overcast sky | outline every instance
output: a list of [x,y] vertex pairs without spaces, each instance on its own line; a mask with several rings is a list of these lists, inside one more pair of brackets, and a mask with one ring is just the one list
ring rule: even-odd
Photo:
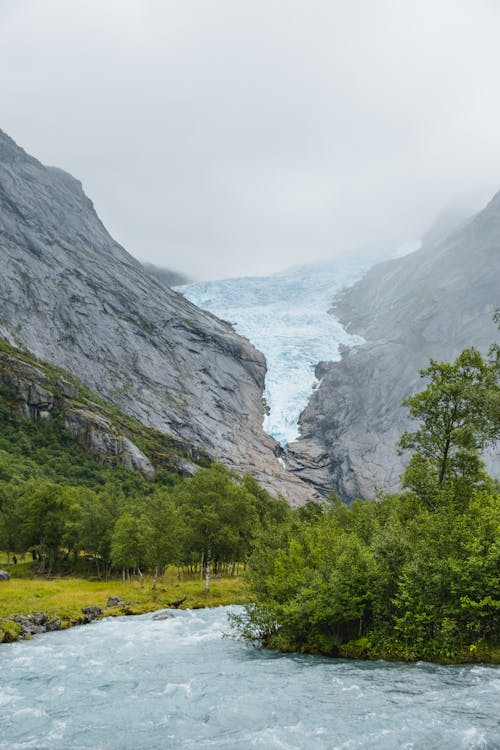
[[196,279],[273,272],[295,264],[363,250],[390,253],[406,241],[419,237],[441,212],[457,204],[474,210],[500,188],[500,1],[494,0],[42,0],[0,0],[0,127],[41,161],[66,169],[80,179],[109,231],[137,258],[185,272]]

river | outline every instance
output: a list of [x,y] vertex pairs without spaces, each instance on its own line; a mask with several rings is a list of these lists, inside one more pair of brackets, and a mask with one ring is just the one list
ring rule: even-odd
[[268,750],[431,750],[500,749],[500,673],[498,668],[480,665],[446,667],[421,663],[407,665],[383,662],[345,661],[259,650],[222,635],[229,631],[226,608],[177,612],[174,619],[157,621],[151,615],[105,619],[92,625],[38,636],[31,641],[0,646],[0,750],[71,750],[126,750],[205,749],[246,750],[253,747]]

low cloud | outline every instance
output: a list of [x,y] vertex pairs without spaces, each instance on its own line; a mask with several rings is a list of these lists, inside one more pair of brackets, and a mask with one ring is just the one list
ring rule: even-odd
[[272,272],[299,263],[359,252],[393,253],[397,247],[420,236],[443,210],[479,208],[500,185],[500,44],[500,12],[498,3],[484,0],[381,1],[211,0],[53,0],[5,0],[0,5],[1,128],[41,161],[59,166],[78,176],[112,234],[135,256],[201,279]]

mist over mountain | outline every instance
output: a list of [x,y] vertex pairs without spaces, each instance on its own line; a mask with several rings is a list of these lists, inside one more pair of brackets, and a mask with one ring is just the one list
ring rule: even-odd
[[[374,496],[376,488],[395,491],[399,486],[399,478],[407,459],[397,455],[396,445],[403,431],[411,426],[401,400],[424,387],[418,370],[427,367],[430,357],[440,361],[452,361],[463,348],[473,346],[485,353],[498,334],[491,317],[500,304],[500,193],[497,193],[484,210],[439,241],[428,241],[418,250],[406,256],[376,265],[360,280],[336,299],[332,312],[351,333],[365,338],[364,344],[344,350],[341,362],[318,365],[321,381],[300,418],[300,438],[287,447],[286,465],[325,493],[333,488],[346,499]],[[500,475],[500,461],[497,453],[489,457],[489,467],[496,475]]]
[[157,266],[148,262],[143,262],[143,267],[146,272],[161,283],[168,287],[173,287],[183,285],[190,283],[190,279],[185,275],[181,273]]
[[301,503],[308,495],[308,489],[301,481],[287,475],[274,455],[276,442],[262,432],[265,405],[262,396],[266,366],[264,357],[245,339],[236,334],[230,325],[199,309],[153,277],[109,235],[77,180],[60,169],[45,167],[15,144],[6,134],[0,131],[0,252],[2,271],[0,278],[0,335],[47,361],[64,368],[105,399],[145,424],[190,443],[240,472],[249,472],[261,479],[267,488],[284,493],[291,503]]

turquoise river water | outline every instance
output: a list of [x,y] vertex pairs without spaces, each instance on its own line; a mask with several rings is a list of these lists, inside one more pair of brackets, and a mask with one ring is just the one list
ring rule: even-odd
[[221,636],[228,631],[227,608],[178,612],[172,620],[156,621],[150,616],[109,618],[89,626],[38,636],[31,641],[0,646],[0,750],[72,750],[79,749],[108,750],[205,749],[244,750],[251,748],[286,750],[396,750],[462,750],[474,748],[488,750],[500,749],[500,671],[488,666],[441,666],[419,663],[412,665],[377,662],[347,661],[267,652]]

